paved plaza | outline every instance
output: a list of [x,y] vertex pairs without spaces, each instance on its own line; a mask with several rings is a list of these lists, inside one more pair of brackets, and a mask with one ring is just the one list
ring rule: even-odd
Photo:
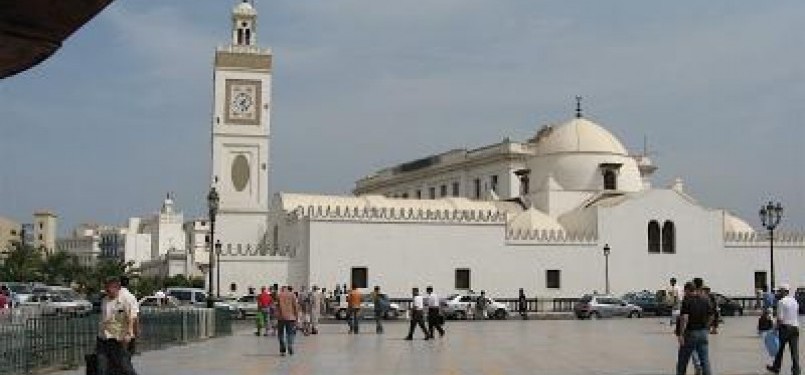
[[[555,320],[460,322],[447,322],[448,335],[441,339],[423,341],[421,332],[417,332],[414,341],[403,341],[407,328],[407,321],[386,324],[386,335],[374,335],[372,322],[364,322],[360,335],[348,335],[344,324],[324,324],[319,335],[299,338],[294,357],[280,357],[276,337],[257,337],[243,326],[232,336],[165,350],[148,352],[133,359],[140,375],[159,374],[190,375],[232,374],[254,375],[275,374],[374,374],[606,374],[633,375],[656,374],[673,374],[676,355],[676,343],[665,318],[645,318],[591,321]],[[759,339],[755,333],[756,317],[728,318],[720,334],[711,336],[711,357],[714,362],[714,373],[727,375],[765,374]],[[63,375],[83,375],[82,369],[59,373]],[[783,373],[789,374],[790,362],[786,356]]]

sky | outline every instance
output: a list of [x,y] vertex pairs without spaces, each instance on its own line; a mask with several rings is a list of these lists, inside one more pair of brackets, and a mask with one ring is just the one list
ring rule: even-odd
[[[378,169],[455,148],[474,148],[505,139],[526,140],[545,124],[564,122],[573,116],[575,95],[583,95],[584,115],[613,132],[631,152],[643,151],[644,138],[658,168],[653,185],[665,188],[680,176],[688,192],[706,206],[727,209],[759,228],[758,209],[765,200],[781,201],[786,210],[781,230],[805,229],[805,39],[801,24],[805,3],[799,0],[767,2],[730,0],[657,2],[633,1],[433,0],[258,0],[258,43],[274,52],[270,190],[348,195],[358,179]],[[57,212],[62,234],[83,222],[121,225],[129,217],[156,213],[166,193],[173,191],[187,218],[204,215],[210,178],[210,129],[212,102],[212,63],[215,46],[229,43],[231,0],[117,1],[69,38],[58,53],[35,68],[0,82],[0,215],[29,223],[34,210],[47,209]]]

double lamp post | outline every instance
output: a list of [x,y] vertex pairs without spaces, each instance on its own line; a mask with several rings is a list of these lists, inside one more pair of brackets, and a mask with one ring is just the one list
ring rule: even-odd
[[769,231],[770,249],[770,291],[774,293],[775,287],[774,251],[774,231],[780,222],[782,217],[783,209],[782,205],[778,202],[775,204],[770,201],[766,205],[761,207],[759,214],[763,227]]

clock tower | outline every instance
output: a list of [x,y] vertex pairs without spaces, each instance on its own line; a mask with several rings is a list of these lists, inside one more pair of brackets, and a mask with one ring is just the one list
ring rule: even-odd
[[[272,55],[270,49],[257,47],[257,13],[252,4],[245,1],[236,5],[232,12],[231,44],[216,48],[214,64],[214,101],[212,115],[212,184],[219,193],[220,203],[214,238],[221,243],[220,260],[213,268],[215,283],[213,290],[220,288],[220,295],[245,294],[249,287],[257,288],[270,280],[283,281],[287,271],[270,269],[270,264],[276,263],[268,254],[264,241],[268,214],[269,174],[270,162],[269,158]],[[219,273],[221,280],[216,280]]]

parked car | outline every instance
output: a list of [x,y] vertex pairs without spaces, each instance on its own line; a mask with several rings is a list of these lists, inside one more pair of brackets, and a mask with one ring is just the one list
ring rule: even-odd
[[[348,310],[347,294],[341,294],[334,297],[332,304],[333,311],[336,319],[343,320],[347,319]],[[371,293],[361,293],[361,306],[359,316],[362,318],[374,319],[374,304],[371,297]],[[384,319],[396,319],[405,314],[397,303],[389,303],[389,307],[384,315]]]
[[241,319],[246,319],[247,317],[256,316],[258,311],[257,295],[245,295],[238,298],[233,298],[227,302],[235,308],[236,316]]
[[180,304],[176,298],[172,296],[168,296],[161,301],[155,296],[146,296],[138,301],[140,307],[178,307]]
[[743,315],[743,306],[738,302],[718,293],[710,293],[715,299],[721,316],[730,316]]
[[0,284],[7,286],[11,293],[11,297],[14,305],[19,305],[22,303],[27,301],[33,294],[33,288],[31,284],[22,282],[4,282]]
[[166,294],[177,299],[181,305],[186,305],[203,307],[206,306],[207,295],[203,289],[195,288],[187,288],[176,287],[172,288],[167,288]]
[[625,302],[635,305],[641,308],[643,314],[652,314],[656,316],[672,316],[673,305],[664,301],[659,294],[644,290],[645,291],[628,293],[624,294],[622,298]]
[[[442,311],[446,318],[453,319],[466,319],[475,312],[475,307],[481,294],[471,293],[466,294],[453,294],[441,300],[440,304]],[[501,320],[508,318],[507,306],[485,295],[486,305],[486,313],[489,318]]]
[[88,301],[81,299],[72,299],[60,294],[49,294],[42,293],[33,295],[25,302],[21,306],[33,306],[38,307],[43,315],[51,315],[74,314],[83,315],[91,313],[93,309],[92,304]]
[[639,318],[643,312],[640,307],[610,295],[600,295],[588,294],[583,296],[580,300],[574,307],[574,312],[577,318],[582,319],[596,319],[600,318],[620,316],[632,318]]

